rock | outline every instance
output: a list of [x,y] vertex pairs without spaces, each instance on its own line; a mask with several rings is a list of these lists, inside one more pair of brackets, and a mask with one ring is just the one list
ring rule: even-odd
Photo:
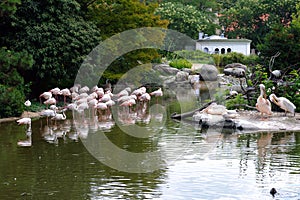
[[167,64],[159,64],[157,65],[156,65],[152,68],[155,70],[163,74],[168,75],[175,75],[181,70],[174,68],[171,67]]
[[188,73],[183,71],[179,71],[179,73],[178,71],[175,77],[175,80],[179,82],[185,81],[189,80],[188,79],[189,74]]
[[232,64],[227,64],[224,68],[224,69],[231,68],[239,68],[244,70],[245,72],[247,70],[247,66],[240,63],[230,63]]
[[192,72],[192,70],[188,68],[183,68],[182,71],[187,72],[189,74],[193,73]]
[[163,77],[165,76],[161,77],[163,76],[160,77],[163,79],[163,85],[167,87],[173,86],[175,83],[175,77],[174,76],[168,77]]
[[199,83],[200,79],[199,75],[189,75],[188,78],[189,83],[192,84]]
[[193,64],[192,69],[192,70],[194,73],[198,73],[200,76],[200,80],[207,81],[216,81],[217,79],[218,74],[218,70],[214,65],[204,64]]
[[223,69],[225,70],[223,71],[225,75],[230,75],[236,77],[245,77],[245,70],[241,68],[225,68],[227,69]]

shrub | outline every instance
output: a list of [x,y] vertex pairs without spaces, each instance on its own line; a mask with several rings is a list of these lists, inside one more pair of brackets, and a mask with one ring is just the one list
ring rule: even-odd
[[191,63],[188,61],[184,59],[178,59],[171,61],[169,65],[172,67],[179,69],[187,68],[191,68],[192,67],[192,63]]
[[25,97],[24,93],[21,88],[16,87],[12,87],[3,85],[0,85],[0,101],[1,105],[0,110],[0,118],[16,116],[20,116],[23,111],[25,106],[24,107]]

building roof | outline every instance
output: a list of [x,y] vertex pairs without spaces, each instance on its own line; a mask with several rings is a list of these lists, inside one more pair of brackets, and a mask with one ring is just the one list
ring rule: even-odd
[[221,36],[217,35],[214,35],[208,36],[205,34],[204,38],[200,39],[198,39],[198,42],[222,42],[226,43],[231,42],[245,42],[250,43],[251,41],[252,40],[246,39],[229,39],[225,37],[224,37],[223,33]]
[[206,42],[204,43],[211,42],[221,42],[225,43],[232,42],[245,42],[249,43],[252,41],[248,39],[199,39],[201,40],[197,40],[197,42]]

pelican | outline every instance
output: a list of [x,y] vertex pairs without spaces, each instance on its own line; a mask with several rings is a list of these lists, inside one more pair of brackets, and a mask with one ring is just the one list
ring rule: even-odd
[[266,98],[265,86],[262,84],[259,85],[260,89],[260,95],[257,99],[256,107],[257,109],[261,114],[262,117],[264,113],[268,115],[271,115],[272,113],[271,109],[271,105],[270,101]]
[[271,102],[272,102],[278,106],[285,111],[285,117],[287,113],[288,112],[294,114],[295,117],[295,111],[296,107],[291,101],[284,97],[278,97],[274,94],[271,94],[270,97]]

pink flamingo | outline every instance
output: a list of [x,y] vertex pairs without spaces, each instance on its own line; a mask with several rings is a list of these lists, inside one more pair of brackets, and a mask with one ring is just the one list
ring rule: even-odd
[[52,93],[50,92],[44,92],[39,96],[40,100],[40,104],[41,102],[41,98],[44,98],[46,100],[50,99],[52,97]]
[[46,104],[48,109],[48,104],[49,105],[54,105],[52,104],[56,105],[56,99],[52,97],[50,98],[44,102],[45,106]]
[[103,115],[102,117],[103,113],[102,113],[104,109],[105,113],[105,117],[107,113],[106,112],[108,108],[106,104],[107,103],[100,102],[99,101],[95,107],[97,109],[97,113],[98,112],[100,116],[99,121],[103,119]]
[[61,93],[64,97],[64,106],[66,103],[66,98],[67,96],[71,96],[71,93],[69,89],[67,88],[64,89],[63,90],[62,88]]
[[57,87],[50,90],[50,92],[54,95],[56,100],[57,100],[57,95],[60,95],[61,94],[61,90]]
[[158,97],[164,96],[163,95],[163,93],[160,87],[159,89],[150,93],[151,96],[155,96],[157,101],[158,104]]
[[22,118],[16,121],[18,125],[27,125],[28,127],[27,131],[28,130],[32,129],[31,128],[31,118]]

